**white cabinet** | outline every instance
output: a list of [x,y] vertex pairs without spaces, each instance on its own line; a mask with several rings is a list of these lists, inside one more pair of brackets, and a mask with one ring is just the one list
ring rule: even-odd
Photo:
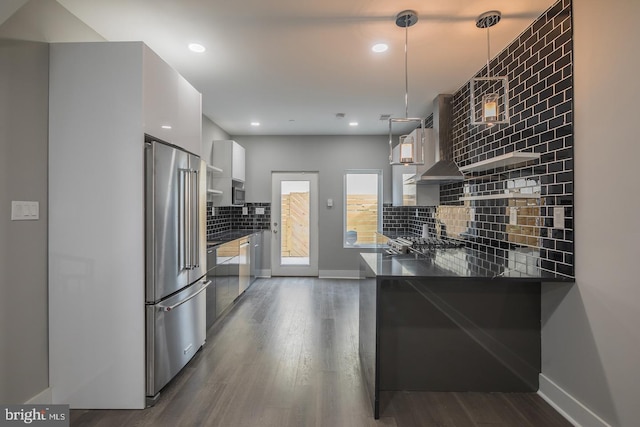
[[[54,43],[50,45],[49,114],[49,366],[52,403],[68,404],[73,408],[141,409],[145,407],[145,239],[144,132],[196,153],[200,153],[200,97],[164,63],[140,42],[106,43]],[[170,119],[172,129],[164,133],[159,125]]]
[[212,166],[209,178],[211,184],[209,189],[211,190],[209,200],[213,202],[214,206],[229,206],[233,205],[232,192],[234,187],[244,188],[245,174],[245,149],[235,141],[229,140],[216,140],[211,146],[210,165]]
[[233,140],[232,142],[232,159],[231,178],[235,180],[245,182],[245,149]]
[[[426,184],[422,183],[418,184],[420,176],[430,168],[435,162],[435,155],[433,129],[429,128],[425,129],[424,150],[424,165],[392,165],[392,200],[393,206],[435,206],[439,205],[439,184]],[[419,128],[412,132],[418,134]],[[398,149],[397,145],[394,150]]]
[[417,201],[416,184],[408,182],[416,175],[416,166],[392,165],[392,198],[393,206],[415,206]]
[[157,138],[181,147],[194,154],[204,156],[201,152],[201,122],[202,118],[200,93],[156,54],[143,44],[143,92],[144,132]]
[[213,166],[223,170],[222,177],[227,177],[237,181],[244,182],[245,180],[245,149],[235,141],[231,140],[217,140],[213,142],[211,151],[210,164]]

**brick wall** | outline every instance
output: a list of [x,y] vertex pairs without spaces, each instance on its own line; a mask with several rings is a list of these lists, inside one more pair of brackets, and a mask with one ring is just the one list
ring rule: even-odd
[[[244,230],[253,229],[266,230],[270,229],[271,215],[271,203],[247,203],[248,212],[247,216],[242,214],[242,207],[237,206],[223,207],[215,207],[215,215],[212,214],[213,202],[207,202],[207,235],[209,238],[214,235],[223,232],[235,230]],[[255,209],[259,207],[264,208],[264,214],[256,214]]]
[[[507,257],[509,249],[520,247],[531,249],[531,255],[538,258],[543,269],[569,276],[574,276],[573,193],[573,60],[571,0],[561,0],[543,14],[510,45],[490,61],[491,76],[505,75],[509,78],[511,115],[510,123],[491,127],[470,125],[470,86],[468,82],[453,95],[453,153],[455,161],[459,167],[518,150],[541,153],[540,160],[469,175],[462,184],[441,185],[441,203],[445,205],[469,206],[475,209],[475,221],[469,221],[469,231],[475,238],[474,246],[499,256]],[[462,195],[494,195],[519,185],[531,186],[541,193],[539,199],[528,200],[525,207],[513,200],[498,199],[490,200],[458,201]],[[554,228],[553,213],[556,206],[564,210],[564,229]],[[508,222],[511,208],[517,209],[516,228]],[[486,66],[476,75],[486,77]]]

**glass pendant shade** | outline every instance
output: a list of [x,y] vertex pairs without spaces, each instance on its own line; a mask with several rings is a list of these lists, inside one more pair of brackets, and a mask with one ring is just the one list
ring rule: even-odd
[[[419,118],[391,118],[389,122],[390,165],[424,165],[424,120]],[[414,128],[410,133],[406,133],[410,128]]]
[[485,94],[482,101],[483,115],[483,120],[486,122],[494,122],[498,120],[498,114],[499,108],[498,106],[499,98],[497,94]]
[[507,77],[482,77],[472,79],[470,84],[471,116],[471,125],[484,125],[505,123],[509,123],[509,102],[508,98],[509,88]]
[[414,136],[410,135],[405,135],[400,137],[400,162],[404,164],[412,163],[415,161],[414,156]]

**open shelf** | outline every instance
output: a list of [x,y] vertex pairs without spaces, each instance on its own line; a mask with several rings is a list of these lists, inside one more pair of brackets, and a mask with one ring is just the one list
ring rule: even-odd
[[220,168],[207,164],[207,170],[210,172],[215,172],[220,173],[224,171]]
[[469,172],[479,172],[525,162],[530,160],[539,159],[541,153],[525,152],[516,151],[467,165],[459,168],[460,171],[464,173]]
[[470,196],[464,196],[457,199],[460,201],[489,200],[500,199],[537,199],[541,197],[540,194],[524,193],[503,193],[499,194],[486,195]]

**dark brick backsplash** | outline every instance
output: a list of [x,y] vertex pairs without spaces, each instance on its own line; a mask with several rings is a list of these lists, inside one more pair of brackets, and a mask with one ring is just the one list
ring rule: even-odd
[[[523,246],[540,251],[540,265],[543,269],[574,277],[573,201],[573,64],[571,0],[561,0],[546,11],[510,45],[492,59],[490,65],[492,75],[506,72],[510,85],[510,123],[491,127],[470,125],[470,86],[469,81],[453,95],[453,157],[459,167],[518,150],[542,153],[539,161],[468,175],[463,183],[442,185],[440,192],[441,205],[475,207],[476,221],[470,222],[469,233],[477,237],[472,246],[490,253],[506,254],[506,249]],[[502,199],[480,200],[463,202],[458,200],[465,191],[473,195],[487,195],[503,193],[509,183],[518,179],[524,179],[539,183],[541,197],[539,202],[540,212],[539,224],[534,225],[539,237],[537,245],[507,242],[510,201]],[[565,206],[565,230],[552,228],[554,206]],[[485,66],[476,76],[487,76]]]
[[[210,238],[214,235],[223,232],[234,230],[256,229],[265,230],[270,230],[271,214],[271,203],[246,203],[245,205],[248,209],[248,215],[242,215],[242,207],[237,206],[223,207],[215,207],[215,215],[211,214],[213,206],[212,202],[207,202],[207,237]],[[256,214],[255,209],[260,207],[265,209],[265,214]]]
[[424,223],[429,225],[429,233],[435,234],[435,207],[413,206],[393,206],[390,204],[383,204],[383,234],[390,236],[421,236]]

